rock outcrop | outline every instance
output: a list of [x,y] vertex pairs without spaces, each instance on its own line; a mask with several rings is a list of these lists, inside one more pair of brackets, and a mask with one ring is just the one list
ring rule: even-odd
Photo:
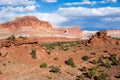
[[97,32],[94,36],[93,34],[92,38],[89,39],[88,44],[91,46],[96,46],[94,47],[102,46],[100,47],[104,46],[108,45],[107,46],[109,45],[116,44],[117,42],[117,40],[107,35],[107,31],[99,31],[101,32]]

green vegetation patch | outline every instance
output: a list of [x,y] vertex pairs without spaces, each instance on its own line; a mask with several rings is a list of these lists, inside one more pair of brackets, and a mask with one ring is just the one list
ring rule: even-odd
[[47,68],[47,62],[46,64],[45,62],[41,64],[40,67],[41,68]]
[[49,72],[56,73],[60,73],[61,72],[60,67],[56,66],[53,66],[50,70]]
[[84,56],[81,58],[85,61],[87,61],[91,58],[88,56]]
[[66,64],[72,67],[75,67],[75,64],[73,58],[69,58],[69,59],[65,61],[65,65]]
[[36,54],[36,50],[34,49],[33,49],[30,54],[31,54],[32,58],[35,59],[37,58]]

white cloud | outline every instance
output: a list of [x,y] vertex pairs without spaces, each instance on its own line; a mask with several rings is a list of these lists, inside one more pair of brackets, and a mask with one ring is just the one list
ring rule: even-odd
[[118,1],[116,0],[106,0],[104,1],[110,2],[114,2],[114,3]]
[[36,8],[37,7],[33,5],[29,6],[30,5],[23,7],[24,6],[16,7],[10,7],[12,6],[3,7],[0,11],[0,13],[4,14],[2,13],[7,13],[8,15],[8,13],[21,12],[34,11]]
[[41,0],[44,2],[53,3],[53,2],[57,2],[57,0]]
[[34,11],[36,8],[36,6],[32,5],[30,6],[26,6],[25,9],[30,11]]
[[120,14],[120,7],[110,7],[96,8],[92,8],[78,7],[71,7],[67,8],[59,8],[58,13],[60,13],[62,15],[68,16],[66,15],[71,16],[103,16],[113,14]]
[[39,18],[40,20],[49,21],[52,25],[56,26],[60,25],[60,23],[68,21],[67,20],[67,18],[58,14],[54,13],[31,13],[27,15],[30,15],[35,16]]
[[80,5],[87,5],[85,4],[90,5],[94,5],[99,3],[100,4],[104,4],[109,2],[113,2],[114,3],[118,1],[116,0],[106,0],[96,1],[84,0],[82,2],[78,1],[80,2],[68,2],[63,4],[67,6]]
[[85,0],[82,2],[74,2],[72,3],[70,2],[63,4],[67,6],[78,5],[84,5],[85,4],[92,5],[96,4],[96,1],[90,2],[89,0]]
[[0,5],[8,5],[12,6],[19,5],[31,5],[36,4],[35,0],[0,0]]
[[115,21],[120,21],[120,17],[111,17],[113,18],[110,17],[108,18],[104,18],[101,20],[106,21],[112,22]]

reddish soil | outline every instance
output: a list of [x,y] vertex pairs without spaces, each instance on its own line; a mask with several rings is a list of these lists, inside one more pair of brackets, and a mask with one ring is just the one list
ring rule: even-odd
[[[66,43],[62,44],[64,45],[63,47],[67,47],[68,48],[67,50],[61,49],[61,47],[59,46],[55,46],[53,50],[52,48],[51,54],[49,54],[47,53],[48,49],[45,49],[47,48],[40,46],[43,44],[36,43],[28,44],[30,43],[18,45],[11,45],[8,47],[4,47],[0,48],[0,69],[1,73],[0,76],[0,80],[51,80],[81,80],[76,77],[80,75],[84,72],[80,71],[80,69],[84,66],[88,69],[90,69],[95,66],[98,66],[95,64],[90,63],[90,61],[95,60],[97,60],[101,55],[104,59],[105,57],[104,62],[108,56],[109,57],[112,54],[116,54],[118,59],[119,57],[120,59],[120,44],[113,44],[104,46],[100,46],[94,47],[86,45],[85,44],[86,41],[82,41],[79,45],[77,42],[71,42],[76,44]],[[98,69],[97,67],[97,72],[96,74],[97,76],[101,74],[102,71],[108,74],[110,76],[105,80],[120,80],[120,65],[115,65],[117,66],[112,65],[111,68],[107,68],[99,65]],[[50,66],[60,66],[61,72],[62,73],[52,73],[48,71],[51,69]],[[76,67],[71,67],[65,64],[65,61],[69,59],[70,57],[73,58]],[[34,59],[32,58],[31,54],[30,54],[33,49],[36,50],[36,57],[38,58]],[[47,63],[48,67],[46,68],[40,68],[39,65],[44,62]],[[84,56],[88,56],[91,58],[87,61],[85,61],[81,58]],[[87,77],[86,78],[84,74],[84,79],[87,80],[94,80],[96,79],[91,79]],[[56,60],[54,60],[55,57],[59,58]],[[90,54],[94,52],[95,54]]]

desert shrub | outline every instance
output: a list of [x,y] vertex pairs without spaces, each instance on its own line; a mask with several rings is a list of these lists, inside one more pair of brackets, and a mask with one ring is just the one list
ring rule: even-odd
[[88,56],[83,56],[82,59],[86,61],[89,60],[90,57]]
[[87,69],[84,65],[81,69],[81,71],[86,71]]
[[103,64],[103,66],[105,66],[107,68],[111,68],[111,65],[109,61],[105,61]]
[[120,60],[114,60],[114,62],[113,60],[111,64],[114,65],[120,65]]
[[51,50],[47,50],[47,54],[51,55],[52,50],[51,52]]
[[97,67],[93,67],[92,69],[87,72],[87,76],[90,78],[91,78],[95,77],[97,69]]
[[100,76],[97,76],[93,79],[96,80],[103,80]]
[[13,35],[12,35],[8,37],[7,40],[15,40],[15,36]]
[[36,56],[36,50],[34,48],[31,52],[31,55],[33,59],[34,59],[38,58]]
[[46,76],[49,80],[53,79],[51,78],[53,77],[47,76]]
[[63,50],[64,51],[68,51],[70,49],[68,47],[64,47]]
[[53,66],[49,72],[58,73],[60,73],[61,72],[60,67],[56,66]]
[[3,66],[6,66],[6,63],[3,63]]
[[96,60],[89,61],[93,64],[97,64],[99,62],[97,60]]
[[84,76],[82,75],[78,75],[80,76],[77,76],[76,80],[84,80]]
[[58,57],[55,57],[54,60],[58,60]]
[[73,52],[75,53],[78,52],[74,50]]
[[99,57],[97,62],[99,63],[103,63],[103,58],[101,57]]
[[40,66],[40,68],[47,68],[47,63],[42,63]]
[[117,56],[115,54],[111,54],[113,55],[110,55],[109,59],[112,63],[110,64],[115,65],[120,65],[120,59],[117,59]]
[[8,63],[11,63],[11,61],[8,61]]
[[112,54],[111,56],[110,54],[109,60],[114,61],[112,60],[116,60],[116,54]]
[[24,39],[25,39],[27,38],[23,36],[19,36],[19,38]]
[[109,51],[105,50],[103,52],[105,53]]
[[75,64],[73,58],[69,58],[69,59],[65,61],[65,65],[66,64],[72,67],[75,67]]
[[102,79],[106,80],[107,76],[108,77],[110,76],[108,74],[103,72],[100,76]]
[[2,75],[2,71],[0,69],[0,75]]
[[47,49],[47,53],[50,54],[51,54],[52,50],[55,49],[56,44],[55,43],[52,43],[48,44],[43,44],[42,47],[45,47]]
[[61,42],[57,42],[55,43],[43,44],[41,46],[46,48],[47,49],[47,53],[50,54],[51,54],[52,50],[55,49],[56,46],[62,46],[64,44]]
[[67,51],[69,50],[69,47],[63,46],[60,48],[60,50]]
[[97,53],[93,52],[89,54],[96,55],[96,54]]

